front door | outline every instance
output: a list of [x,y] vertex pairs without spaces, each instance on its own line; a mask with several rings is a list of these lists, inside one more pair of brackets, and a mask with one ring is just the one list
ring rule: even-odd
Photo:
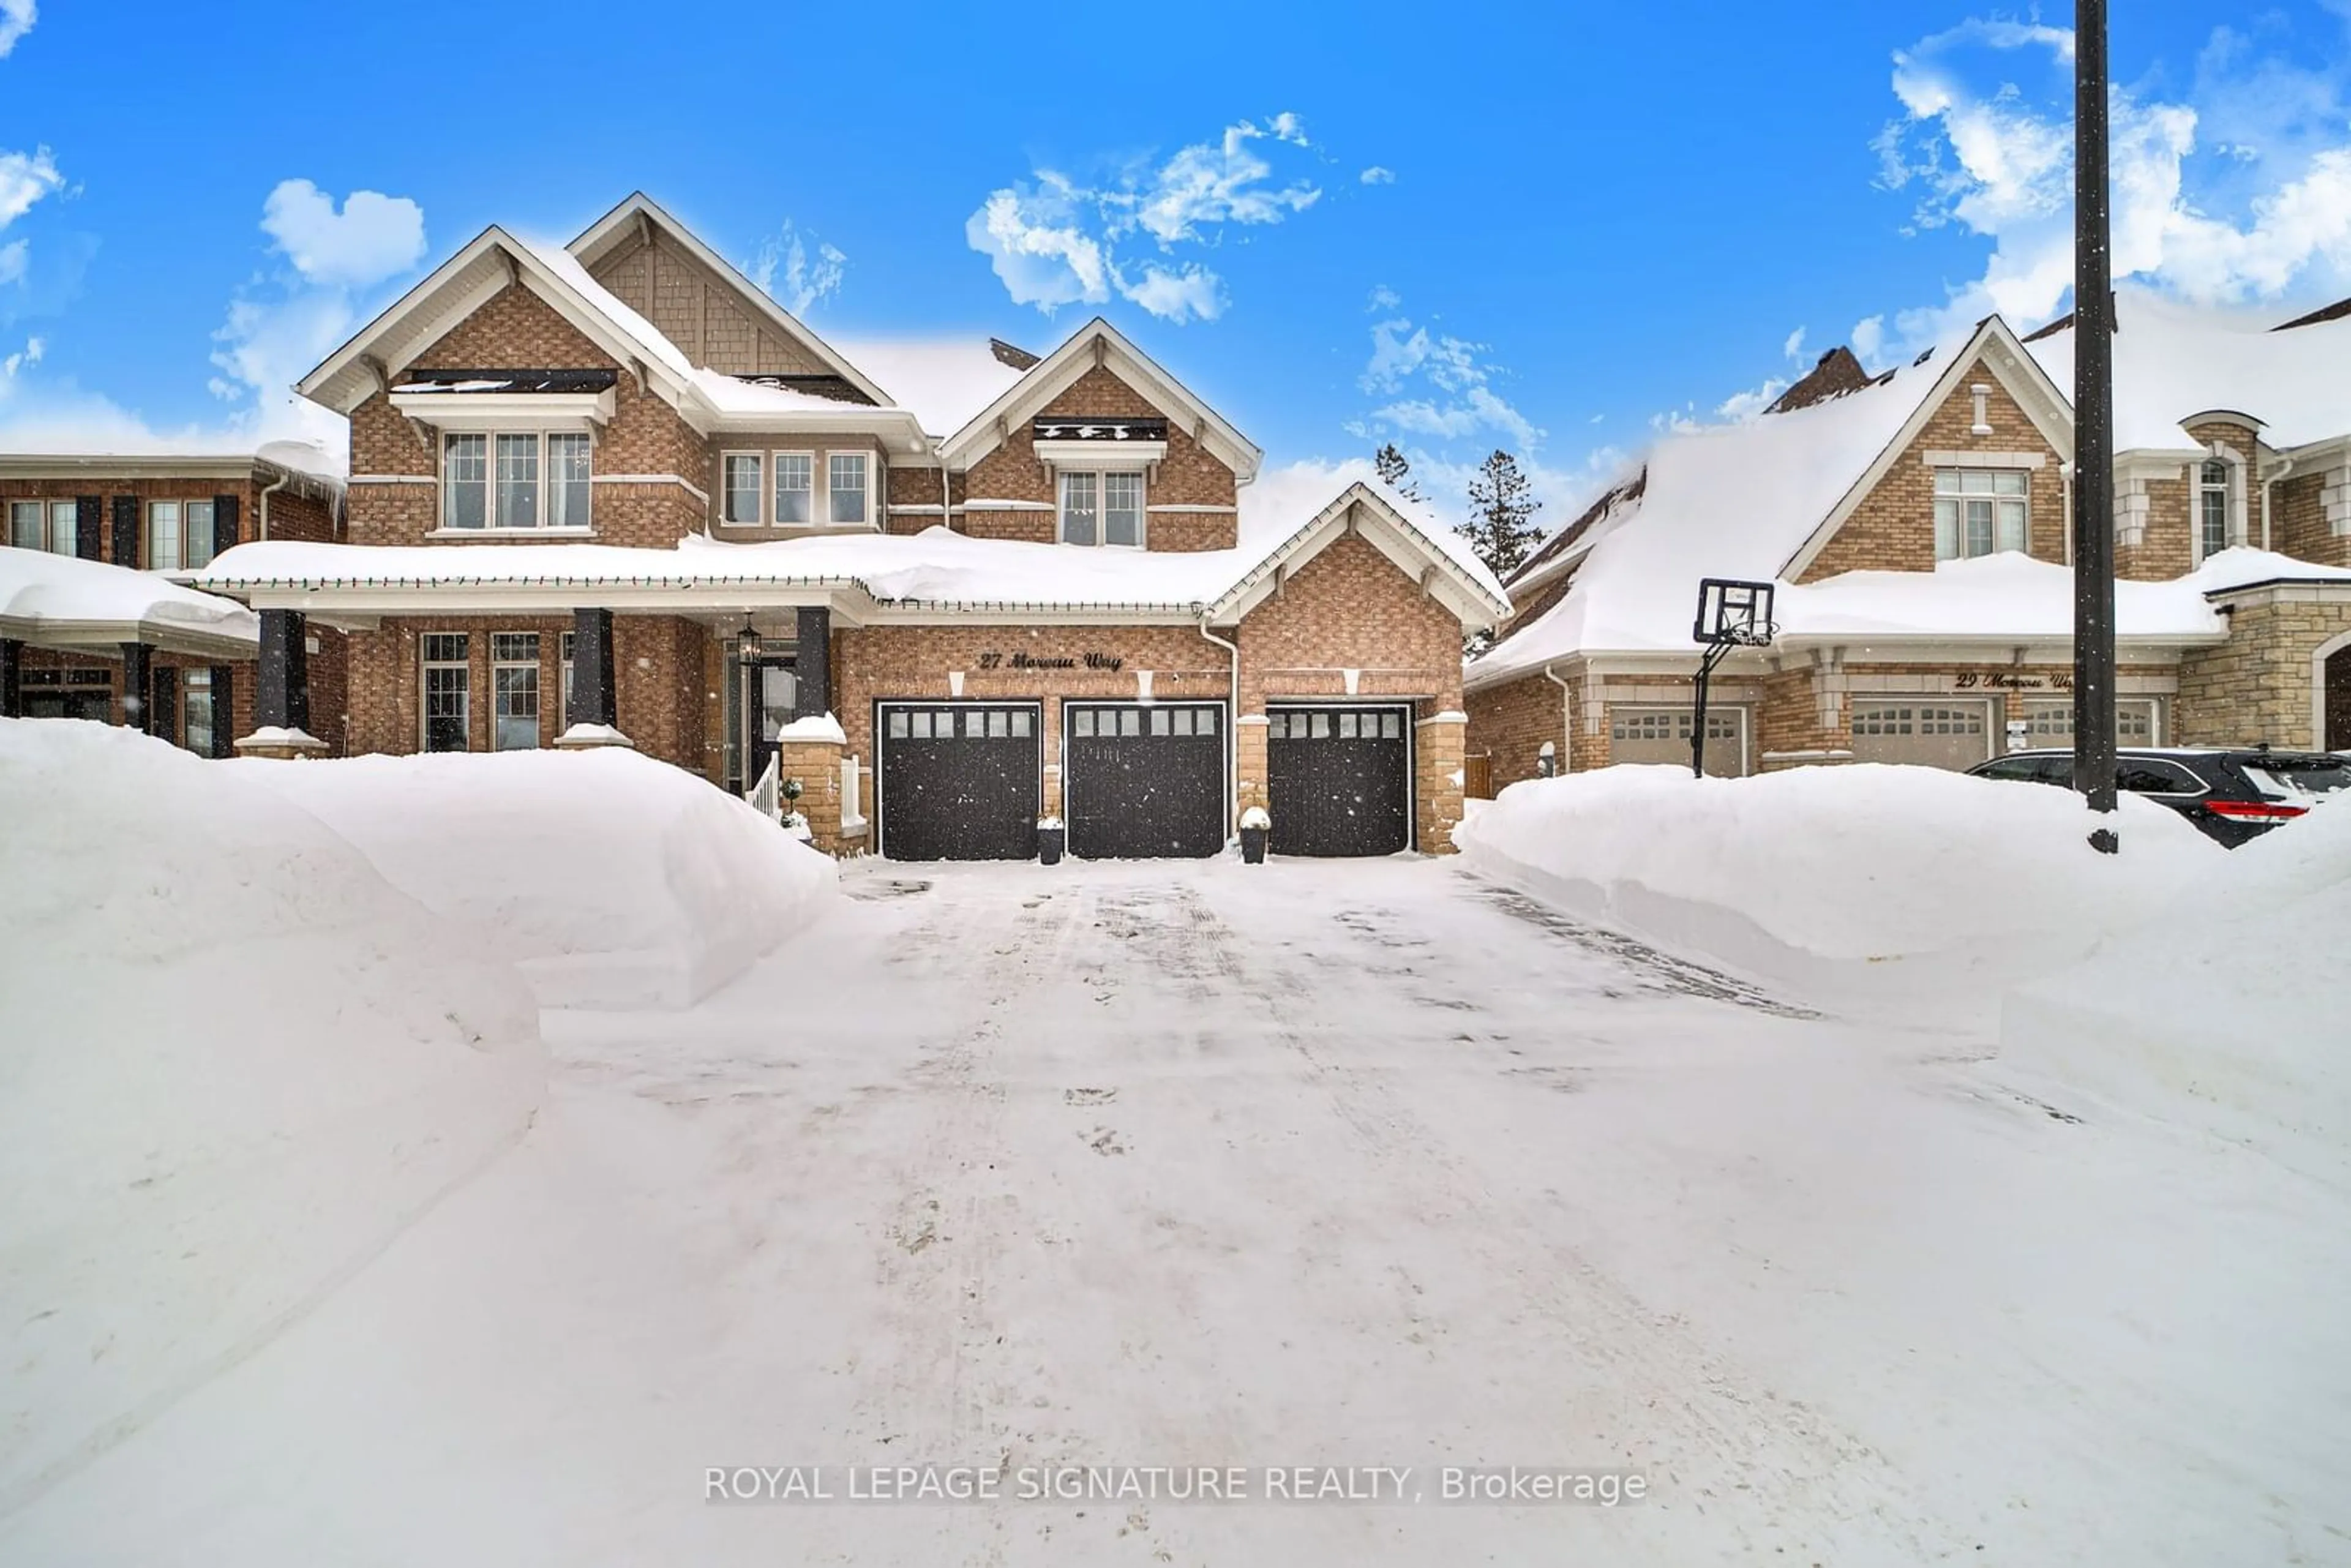
[[2325,732],[2322,738],[2325,748],[2331,750],[2351,751],[2351,648],[2346,648],[2329,655],[2325,667]]
[[746,789],[758,780],[778,750],[780,730],[793,720],[797,686],[793,655],[769,653],[754,662],[737,660],[737,687],[744,764],[743,784]]

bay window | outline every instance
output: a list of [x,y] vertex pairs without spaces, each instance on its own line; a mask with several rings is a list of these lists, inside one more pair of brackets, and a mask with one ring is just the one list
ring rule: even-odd
[[834,525],[864,525],[870,521],[869,453],[836,453],[828,455],[828,520]]
[[449,432],[444,436],[442,528],[513,530],[543,528],[584,531],[591,526],[591,442],[588,434],[578,432]]
[[722,457],[722,524],[740,526],[758,526],[764,521],[761,509],[763,455],[756,453],[728,453]]
[[1135,471],[1094,472],[1082,470],[1063,473],[1061,477],[1061,541],[1071,545],[1140,548],[1144,544],[1144,475]]
[[780,526],[801,526],[813,522],[813,456],[807,453],[781,452],[775,454],[774,522]]
[[2001,551],[2023,551],[2027,549],[2029,505],[2028,476],[2022,470],[1938,468],[1934,472],[1934,517],[1936,558],[1938,561],[1982,557]]

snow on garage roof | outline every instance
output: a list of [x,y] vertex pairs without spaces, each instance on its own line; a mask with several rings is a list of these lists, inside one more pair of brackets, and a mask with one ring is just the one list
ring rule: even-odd
[[[2237,410],[2263,423],[2262,440],[2279,450],[2351,434],[2351,317],[2314,320],[2307,325],[2276,329],[2274,314],[2192,307],[2142,288],[2117,290],[2114,363],[2115,449],[2188,451],[2195,445],[2179,423],[2190,415],[2220,409]],[[2070,319],[2029,339],[2024,347],[2069,396],[2073,383],[2074,335]]]
[[1644,492],[1604,517],[1567,594],[1543,616],[1507,638],[1468,668],[1473,689],[1516,677],[1575,652],[1694,651],[1690,636],[1700,578],[1708,576],[1771,580],[1912,415],[1938,378],[1915,369],[1896,373],[1855,392],[1743,423],[1685,432],[1663,440],[1648,454]]
[[259,617],[233,601],[177,585],[158,574],[43,551],[0,546],[0,622],[13,635],[37,642],[64,633],[128,628],[186,631],[212,638],[258,645]]

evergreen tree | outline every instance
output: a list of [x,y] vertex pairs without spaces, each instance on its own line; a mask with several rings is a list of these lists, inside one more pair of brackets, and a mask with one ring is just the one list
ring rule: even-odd
[[1498,449],[1484,461],[1471,478],[1468,490],[1472,517],[1455,530],[1470,542],[1473,551],[1499,578],[1506,579],[1521,565],[1541,541],[1543,534],[1531,520],[1542,503],[1531,497],[1531,486],[1510,453]]
[[1406,458],[1392,442],[1382,445],[1374,454],[1374,461],[1378,476],[1405,498],[1416,502],[1425,502],[1426,498],[1410,475],[1410,466]]

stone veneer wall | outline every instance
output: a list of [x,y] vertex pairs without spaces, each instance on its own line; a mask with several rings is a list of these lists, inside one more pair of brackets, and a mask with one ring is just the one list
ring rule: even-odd
[[2265,742],[2282,747],[2312,747],[2324,743],[2314,726],[2314,656],[2327,643],[2351,633],[2351,587],[2288,586],[2244,596],[2236,601],[2228,643],[2189,652],[2181,663],[2175,728],[2183,743],[2242,746]]

